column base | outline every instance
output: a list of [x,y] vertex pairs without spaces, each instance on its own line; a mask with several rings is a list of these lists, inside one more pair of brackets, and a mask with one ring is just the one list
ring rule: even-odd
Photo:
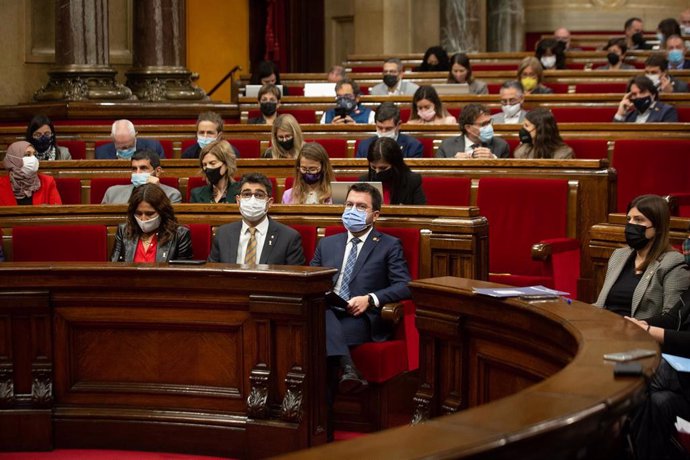
[[126,84],[140,101],[170,101],[193,100],[209,100],[205,92],[194,84],[192,73],[183,67],[154,67],[150,67],[136,68],[126,72],[127,79]]
[[72,101],[95,100],[124,100],[133,98],[131,90],[125,86],[118,83],[115,79],[117,71],[107,66],[91,66],[76,65],[57,68],[49,72],[49,82],[43,87],[34,93],[34,101]]

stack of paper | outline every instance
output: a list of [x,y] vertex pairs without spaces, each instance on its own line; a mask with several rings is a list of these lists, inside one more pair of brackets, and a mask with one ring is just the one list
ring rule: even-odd
[[569,295],[569,293],[552,289],[539,285],[538,286],[502,288],[473,288],[473,292],[479,294],[499,298],[503,298],[527,296],[552,296],[556,297],[560,296]]

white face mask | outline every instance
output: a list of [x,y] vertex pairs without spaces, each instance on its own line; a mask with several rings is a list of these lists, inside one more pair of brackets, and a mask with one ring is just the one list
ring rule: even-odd
[[549,69],[554,67],[556,63],[556,57],[554,56],[544,56],[542,57],[541,58],[541,62],[545,69]]
[[267,199],[258,199],[253,196],[250,198],[241,198],[239,207],[241,215],[248,221],[253,222],[261,220],[267,213]]
[[390,138],[396,140],[397,140],[398,134],[396,130],[391,130],[384,132],[377,130],[376,133],[378,138]]
[[140,220],[139,218],[135,216],[137,222],[143,233],[147,234],[152,232],[158,229],[160,225],[160,215],[156,215],[156,217],[150,219],[145,221]]
[[23,164],[21,168],[21,171],[28,175],[36,174],[39,168],[39,159],[34,156],[26,156],[22,158]]
[[519,112],[521,108],[521,104],[519,103],[517,104],[507,105],[503,105],[501,108],[506,118],[511,118],[516,116]]
[[428,122],[432,121],[435,117],[436,113],[434,109],[432,108],[430,109],[422,110],[418,110],[417,113],[420,118],[425,121]]
[[645,76],[651,80],[656,87],[658,87],[660,84],[660,75],[658,74],[645,74]]

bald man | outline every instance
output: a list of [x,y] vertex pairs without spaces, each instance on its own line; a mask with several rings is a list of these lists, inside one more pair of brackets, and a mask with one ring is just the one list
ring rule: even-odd
[[133,154],[138,150],[142,150],[146,149],[155,151],[161,159],[166,157],[161,144],[156,140],[138,139],[136,130],[132,122],[126,119],[122,119],[114,122],[111,129],[111,136],[112,142],[107,144],[101,145],[95,149],[95,159],[120,159],[131,160]]

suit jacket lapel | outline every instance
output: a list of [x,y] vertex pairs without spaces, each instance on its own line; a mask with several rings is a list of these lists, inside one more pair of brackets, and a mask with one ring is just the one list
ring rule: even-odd
[[369,236],[365,242],[357,258],[352,274],[351,279],[353,279],[364,264],[366,260],[372,251],[376,246],[380,240],[381,233],[374,229]]
[[338,270],[333,278],[333,282],[336,283],[338,278],[340,275],[343,264],[345,248],[347,243],[348,233],[344,232],[336,235],[337,239],[335,240],[336,246],[333,252],[335,259],[332,266]]
[[157,261],[167,261],[170,259],[169,254],[171,247],[175,244],[176,236],[175,236],[163,245],[159,244],[157,245],[156,258]]
[[269,217],[269,223],[266,236],[264,242],[261,255],[259,262],[261,264],[267,264],[270,255],[277,242],[278,234],[277,229],[273,222]]
[[640,302],[646,291],[654,274],[659,267],[660,263],[657,259],[649,265],[643,274],[633,294],[632,305],[632,310],[631,314],[634,315],[640,303]]
[[237,226],[230,227],[230,238],[229,263],[236,263],[239,243],[241,229],[242,227],[242,221],[239,221]]

